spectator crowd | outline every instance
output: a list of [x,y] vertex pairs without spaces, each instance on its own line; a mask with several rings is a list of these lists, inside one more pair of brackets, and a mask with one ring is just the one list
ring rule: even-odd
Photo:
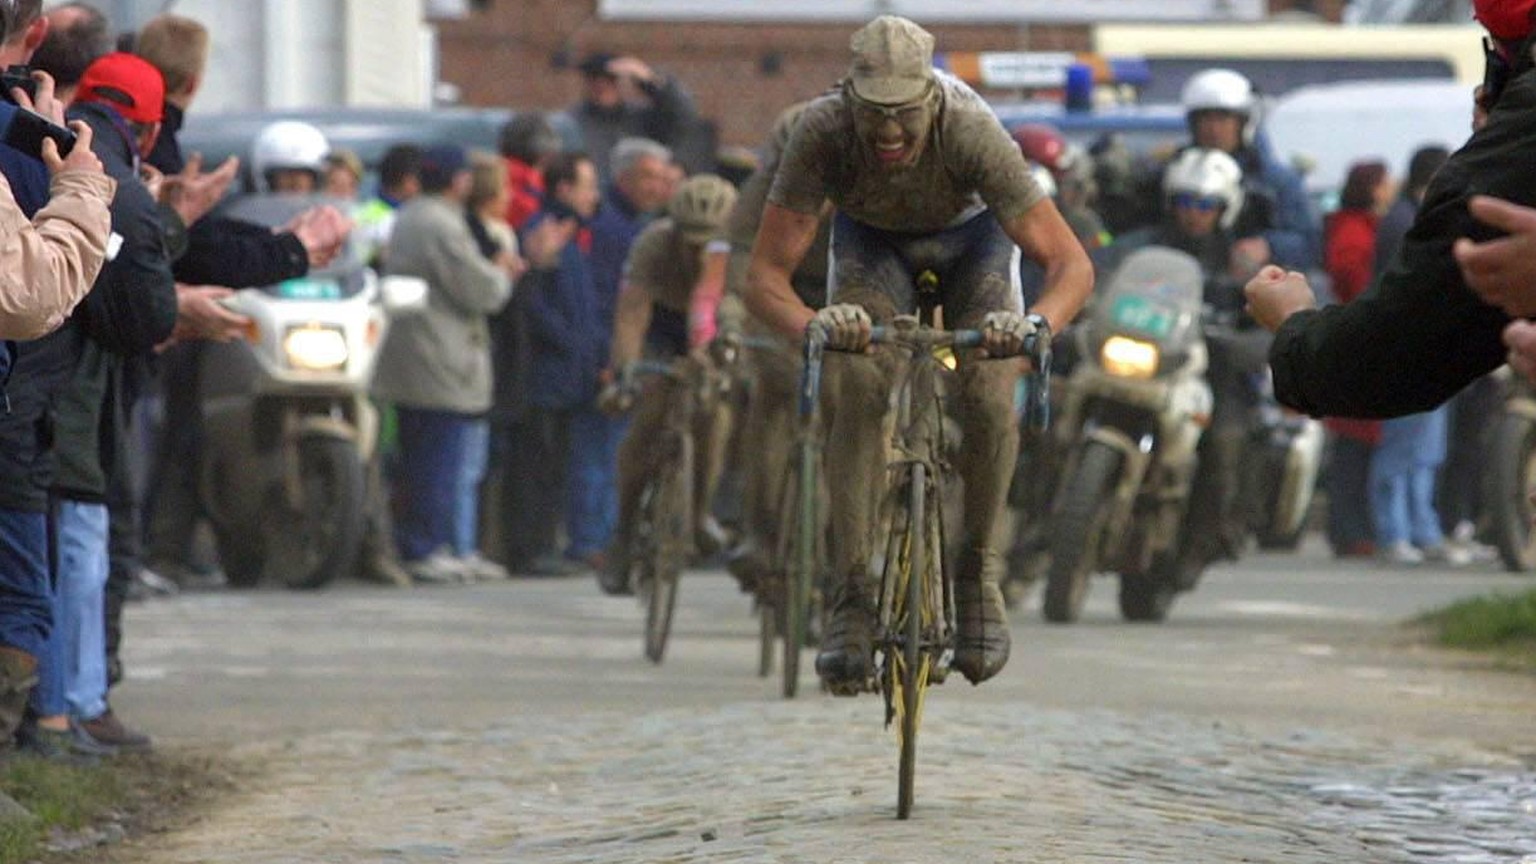
[[[122,51],[108,19],[91,4],[14,0],[0,38],[0,64],[33,66],[35,90],[7,93],[10,102],[72,129],[78,141],[66,156],[50,140],[34,155],[0,145],[0,206],[6,258],[0,297],[0,615],[0,738],[49,759],[82,760],[150,747],[150,739],[113,713],[109,692],[122,678],[123,604],[132,599],[220,583],[198,479],[207,443],[199,395],[211,344],[242,339],[250,322],[222,302],[238,289],[272,286],[348,262],[427,283],[426,307],[391,321],[370,393],[385,418],[382,450],[369,464],[358,579],[399,587],[597,572],[611,594],[627,587],[615,568],[646,444],[662,418],[641,410],[633,421],[602,406],[627,361],[697,354],[728,316],[770,180],[799,114],[787,111],[765,149],[766,178],[751,160],[735,167],[747,184],[740,198],[698,146],[699,117],[683,83],[636,58],[594,53],[579,64],[583,96],[568,112],[583,145],[571,150],[548,115],[526,110],[505,125],[495,154],[437,142],[396,141],[376,166],[330,144],[318,128],[295,120],[271,124],[251,146],[248,199],[285,198],[295,214],[274,226],[249,217],[236,191],[241,159],[207,167],[177,141],[204,76],[211,37],[199,22],[170,13],[151,19]],[[1206,70],[1185,89],[1190,145],[1155,165],[1111,136],[1081,148],[1046,126],[1020,130],[1015,139],[1102,270],[1139,243],[1183,246],[1206,265],[1217,301],[1241,308],[1239,287],[1269,264],[1326,275],[1338,302],[1354,302],[1388,267],[1447,152],[1428,146],[1413,157],[1400,191],[1391,166],[1364,161],[1350,170],[1338,210],[1320,219],[1293,172],[1268,150],[1249,81],[1231,70]],[[1328,538],[1338,556],[1377,555],[1390,563],[1467,562],[1478,556],[1475,478],[1497,385],[1479,382],[1443,408],[1390,420],[1329,419]],[[1197,507],[1200,565],[1230,553],[1231,479],[1240,469],[1228,435],[1212,433],[1200,456],[1211,504]],[[765,431],[789,415],[752,404],[738,430],[717,431],[714,451],[784,464],[783,438]],[[747,477],[747,511],[719,515],[768,536],[772,475]],[[772,537],[737,538],[706,517],[697,526],[704,548],[748,559]],[[826,257],[812,252],[794,286],[809,303],[822,303]],[[792,371],[764,372],[760,392],[793,393]],[[704,488],[734,488],[714,467]],[[748,585],[758,561],[737,572]]]

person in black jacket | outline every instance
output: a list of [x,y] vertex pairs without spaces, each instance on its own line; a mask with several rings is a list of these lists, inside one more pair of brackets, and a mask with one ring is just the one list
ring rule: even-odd
[[1506,362],[1506,349],[1500,335],[1511,320],[1510,313],[1470,287],[1452,251],[1459,238],[1488,242],[1503,233],[1477,219],[1468,203],[1475,194],[1494,194],[1520,205],[1536,206],[1536,177],[1530,167],[1536,154],[1536,62],[1532,58],[1534,0],[1475,0],[1475,14],[1494,38],[1493,68],[1507,68],[1506,84],[1496,75],[1483,90],[1482,103],[1489,109],[1487,120],[1435,175],[1399,252],[1371,289],[1349,304],[1318,309],[1305,276],[1270,266],[1245,286],[1250,309],[1259,322],[1277,334],[1270,353],[1276,397],[1285,404],[1315,416],[1390,417],[1425,411],[1449,399],[1473,380]]
[[[230,289],[270,285],[301,276],[335,256],[350,226],[345,217],[332,207],[318,207],[305,212],[279,232],[262,225],[215,215],[201,220],[187,230],[187,251],[173,266],[183,304],[199,310],[217,339],[236,333],[247,321],[216,304]],[[199,389],[202,345],[194,340],[172,347],[157,358],[164,415],[150,479],[148,533],[150,567],[164,569],[183,580],[191,577],[187,567],[192,532],[200,513],[195,469],[203,446]],[[134,51],[161,71],[166,83],[163,129],[146,161],[167,176],[179,174],[200,158],[184,156],[176,136],[204,78],[211,37],[204,24],[184,16],[163,13],[147,22],[137,36]],[[159,584],[140,562],[138,505],[140,496],[125,475],[113,493],[114,548],[109,589],[109,650],[114,678],[120,673],[117,657],[122,603],[136,579],[151,585]],[[386,533],[370,525],[368,553],[359,560],[365,578],[396,584],[409,581],[396,562]],[[140,380],[140,389],[152,389],[156,382]]]
[[69,116],[87,123],[94,132],[94,151],[118,186],[110,211],[116,244],[89,294],[71,317],[78,334],[78,350],[71,377],[55,399],[52,453],[57,468],[48,488],[53,500],[56,568],[53,601],[55,625],[39,663],[39,684],[31,698],[35,721],[22,729],[23,745],[49,756],[71,752],[109,753],[121,748],[144,749],[150,741],[119,722],[107,705],[104,598],[108,549],[107,476],[122,455],[124,427],[118,382],[124,358],[141,354],[170,338],[177,321],[176,291],[158,203],[138,174],[138,163],[159,133],[164,88],[159,72],[140,58],[116,52],[97,59],[84,72]]

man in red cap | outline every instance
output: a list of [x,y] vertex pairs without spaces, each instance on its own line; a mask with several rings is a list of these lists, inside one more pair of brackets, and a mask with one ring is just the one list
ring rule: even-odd
[[129,53],[115,52],[97,59],[87,68],[78,85],[75,100],[76,105],[104,105],[130,126],[135,162],[152,151],[159,133],[164,103],[164,80],[159,70],[142,58]]
[[[1416,216],[1397,253],[1370,291],[1346,305],[1316,309],[1305,275],[1268,266],[1246,288],[1254,318],[1277,334],[1270,353],[1276,397],[1283,403],[1316,416],[1389,417],[1429,410],[1507,360],[1501,333],[1510,327],[1510,348],[1521,349],[1527,324],[1511,320],[1536,314],[1529,282],[1494,277],[1528,255],[1528,238],[1518,237],[1536,232],[1519,224],[1523,208],[1536,207],[1536,177],[1529,168],[1536,157],[1536,60],[1532,59],[1535,0],[1474,0],[1475,16],[1491,34],[1489,76],[1478,94],[1478,106],[1488,117],[1432,178]],[[1520,206],[1512,208],[1486,198],[1492,194]]]
[[97,59],[83,72],[68,117],[84,122],[93,132],[92,149],[118,187],[110,207],[112,227],[105,264],[93,287],[69,320],[79,333],[74,372],[55,397],[52,457],[56,466],[48,492],[56,504],[54,529],[56,565],[53,605],[55,624],[37,664],[39,682],[30,701],[34,720],[21,730],[22,746],[47,758],[69,758],[70,754],[106,755],[124,749],[144,749],[150,740],[120,723],[107,705],[104,596],[108,564],[107,475],[125,454],[120,388],[116,384],[125,358],[145,353],[170,338],[177,321],[177,295],[159,205],[140,176],[140,160],[150,152],[159,133],[164,101],[164,82],[158,70],[140,57],[116,52]]

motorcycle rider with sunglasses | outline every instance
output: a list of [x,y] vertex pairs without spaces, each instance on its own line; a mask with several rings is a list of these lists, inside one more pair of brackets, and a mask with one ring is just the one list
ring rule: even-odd
[[[1244,174],[1237,161],[1222,150],[1193,147],[1179,153],[1165,171],[1163,185],[1164,217],[1159,224],[1127,233],[1092,257],[1102,278],[1108,278],[1131,251],[1155,244],[1184,251],[1199,261],[1206,276],[1205,302],[1220,320],[1240,326],[1209,328],[1206,338],[1210,357],[1207,373],[1214,401],[1211,424],[1200,443],[1198,468],[1193,478],[1178,564],[1180,587],[1188,590],[1212,561],[1237,558],[1246,530],[1239,500],[1243,451],[1254,394],[1249,375],[1263,370],[1269,339],[1267,332],[1244,325],[1242,286],[1270,261],[1256,256],[1257,249],[1239,239],[1237,230],[1245,202]],[[1260,224],[1248,230],[1268,228]]]

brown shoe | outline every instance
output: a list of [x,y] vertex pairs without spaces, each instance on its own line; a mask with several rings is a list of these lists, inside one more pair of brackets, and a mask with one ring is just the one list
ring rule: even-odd
[[153,748],[150,737],[123,724],[109,707],[105,713],[91,720],[73,721],[78,731],[83,733],[95,742],[122,752],[144,752]]

